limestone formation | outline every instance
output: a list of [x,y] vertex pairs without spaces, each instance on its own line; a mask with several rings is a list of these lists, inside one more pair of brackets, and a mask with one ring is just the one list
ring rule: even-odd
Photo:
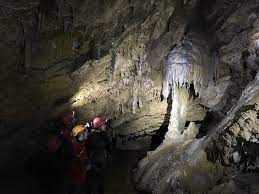
[[[64,112],[75,111],[78,123],[84,123],[99,115],[107,118],[111,123],[110,135],[116,144],[116,148],[124,150],[151,149],[149,144],[156,145],[139,164],[133,177],[138,189],[158,194],[179,193],[219,193],[223,190],[236,193],[258,193],[258,188],[254,182],[258,177],[258,161],[259,123],[258,119],[259,79],[259,4],[257,0],[198,0],[31,0],[0,0],[0,72],[1,87],[0,120],[0,174],[4,176],[17,172],[21,172],[44,151],[47,138],[57,132],[56,125]],[[153,142],[156,136],[160,143]],[[244,181],[247,176],[252,179]]]

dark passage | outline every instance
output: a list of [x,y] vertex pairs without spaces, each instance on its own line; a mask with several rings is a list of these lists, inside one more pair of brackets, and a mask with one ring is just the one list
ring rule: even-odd
[[136,165],[138,161],[146,155],[146,151],[142,150],[134,151],[126,151],[114,150],[112,160],[109,167],[108,167],[106,176],[105,191],[106,194],[142,194],[144,193],[140,193],[135,190],[133,185],[131,182],[131,172],[132,168]]

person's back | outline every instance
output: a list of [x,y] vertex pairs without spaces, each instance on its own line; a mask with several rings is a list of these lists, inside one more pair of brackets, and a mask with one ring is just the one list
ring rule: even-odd
[[89,134],[86,142],[86,146],[88,151],[88,158],[90,165],[90,169],[88,172],[89,179],[87,191],[88,191],[88,194],[103,194],[104,192],[104,178],[105,168],[106,168],[109,156],[111,153],[111,144],[108,137],[107,133],[105,132],[106,128],[106,122],[103,118],[98,117],[93,120],[93,127],[94,129]]
[[99,168],[104,168],[106,165],[108,157],[109,156],[111,151],[111,147],[108,136],[107,135],[105,131],[95,131],[90,134],[87,140],[88,157],[92,165],[96,165]]
[[77,194],[81,193],[83,188],[82,188],[84,183],[86,174],[85,165],[86,158],[85,141],[84,135],[85,131],[85,127],[82,125],[76,125],[72,130],[72,141],[73,158],[68,173],[68,193],[71,194]]
[[78,142],[75,140],[72,141],[73,151],[73,159],[71,163],[70,169],[68,174],[69,180],[69,184],[72,185],[77,185],[82,184],[85,178],[85,164],[86,154],[85,149],[84,142]]

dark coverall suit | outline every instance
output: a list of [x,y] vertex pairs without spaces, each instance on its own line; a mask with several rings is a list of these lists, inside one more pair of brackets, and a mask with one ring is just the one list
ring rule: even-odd
[[111,144],[108,137],[106,132],[104,131],[94,131],[96,132],[91,132],[88,137],[86,145],[87,147],[88,152],[88,157],[91,167],[91,168],[88,172],[87,190],[87,194],[103,194],[104,192],[104,176],[106,165],[107,167],[108,158],[111,152]]

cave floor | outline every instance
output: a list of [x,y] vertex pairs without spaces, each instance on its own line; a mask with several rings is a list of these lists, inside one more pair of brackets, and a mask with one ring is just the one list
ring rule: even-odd
[[[139,192],[135,190],[133,185],[131,181],[131,170],[137,165],[138,161],[146,155],[146,150],[128,151],[114,150],[112,155],[112,159],[108,166],[105,178],[105,194],[145,194]],[[23,169],[14,172],[13,169],[6,169],[10,172],[11,171],[12,173],[7,173],[0,178],[0,184],[1,188],[0,193],[7,194],[46,194],[46,189],[47,185],[45,183],[46,178],[55,181],[51,176],[49,177],[47,172],[44,176],[45,178],[41,180],[38,178],[41,170],[45,172],[45,168],[39,169],[42,164],[38,162],[36,169],[36,174],[31,174],[27,169]]]
[[146,155],[146,151],[142,150],[134,151],[125,151],[115,150],[113,153],[111,162],[107,170],[107,173],[105,179],[105,194],[145,194],[143,193],[137,192],[134,188],[132,183],[130,179],[131,179],[131,171],[134,166],[136,166],[138,161]]

